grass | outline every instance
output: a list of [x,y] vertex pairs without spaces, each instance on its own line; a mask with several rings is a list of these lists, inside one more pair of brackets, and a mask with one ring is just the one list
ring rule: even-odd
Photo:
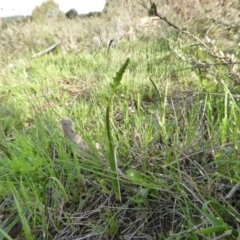
[[[13,58],[12,50],[1,58],[2,70],[0,77],[0,176],[0,239],[57,239],[126,239],[130,238],[161,239],[239,239],[239,190],[234,191],[229,198],[229,193],[239,181],[239,111],[237,75],[237,67],[233,76],[231,64],[220,64],[222,60],[230,62],[229,57],[219,58],[219,46],[209,42],[209,49],[196,45],[194,40],[171,29],[166,30],[165,35],[159,35],[154,28],[152,33],[136,33],[136,40],[119,40],[108,49],[107,44],[100,48],[88,43],[80,52],[75,41],[76,32],[72,32],[72,43],[67,37],[68,45],[63,42],[61,50],[33,59],[26,58],[25,53],[17,52],[22,58]],[[79,154],[78,148],[63,135],[60,125],[61,119],[72,118],[75,124],[75,131],[84,138],[95,154]],[[94,33],[98,19],[91,19],[89,25]],[[199,61],[210,64],[207,68],[196,68]],[[42,39],[40,33],[31,41],[43,40],[47,31],[46,27]],[[24,26],[30,33],[33,22]],[[94,148],[95,142],[100,144],[99,151]],[[10,26],[5,36],[11,35]],[[237,62],[239,57],[237,52],[234,61]],[[57,28],[61,27],[61,23],[56,23]],[[67,49],[71,42],[72,50]],[[88,24],[85,20],[80,24]]]

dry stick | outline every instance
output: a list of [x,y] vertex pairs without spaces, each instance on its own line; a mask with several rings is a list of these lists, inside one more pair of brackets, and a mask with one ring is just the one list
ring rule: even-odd
[[61,121],[63,131],[65,135],[66,136],[72,141],[80,148],[89,153],[91,152],[91,151],[87,144],[84,140],[80,135],[76,134],[72,128],[73,128],[73,123],[71,119],[66,119]]
[[[200,39],[189,32],[185,30],[179,28],[179,27],[172,23],[168,21],[166,17],[164,17],[160,14],[157,11],[157,7],[155,3],[152,3],[150,0],[151,6],[151,8],[149,9],[145,6],[141,4],[144,7],[148,9],[149,14],[159,17],[159,18],[167,23],[167,24],[180,32],[185,34],[191,37],[199,43],[204,47],[209,50],[211,49],[202,41]],[[220,59],[223,63],[227,64],[227,62],[223,59],[210,52],[209,53],[209,54]]]
[[[144,5],[140,3],[144,8],[148,9],[149,16],[150,15],[155,16],[160,18],[162,20],[166,22],[167,24],[180,32],[184,33],[184,34],[188,35],[194,39],[203,46],[209,50],[210,48],[203,42],[198,38],[189,32],[181,29],[177,26],[167,20],[167,18],[162,16],[162,15],[157,12],[157,7],[155,3],[152,3],[150,0],[151,7],[150,9],[148,8]],[[214,56],[216,57],[215,54]]]
[[62,43],[60,42],[56,42],[58,43],[55,43],[50,46],[42,51],[32,55],[30,58],[35,58],[42,55],[47,53],[51,51],[52,51]]
[[239,188],[240,186],[240,182],[237,182],[231,190],[226,196],[225,199],[230,199],[235,193]]

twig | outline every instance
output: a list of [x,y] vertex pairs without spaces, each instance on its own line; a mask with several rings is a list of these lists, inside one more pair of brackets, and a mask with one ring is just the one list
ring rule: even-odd
[[35,58],[42,55],[47,53],[51,51],[52,51],[62,43],[60,42],[56,42],[58,43],[55,43],[50,46],[44,50],[35,54],[34,54],[29,58]]
[[235,193],[239,188],[240,186],[240,182],[237,182],[231,190],[226,196],[225,199],[230,199]]
[[[150,8],[149,8],[145,6],[147,5],[139,3],[145,8],[149,10],[148,11],[149,16],[155,16],[167,23],[170,27],[172,27],[181,33],[186,34],[186,35],[191,37],[192,38],[196,41],[203,47],[207,50],[208,54],[215,58],[219,59],[222,63],[223,65],[227,65],[228,66],[237,63],[234,63],[234,56],[233,54],[233,58],[226,56],[225,56],[220,50],[221,54],[218,54],[207,45],[204,41],[200,39],[196,36],[189,32],[180,28],[176,25],[172,23],[165,17],[158,13],[156,4],[150,0]],[[231,73],[234,77],[237,77],[237,79],[234,79],[234,82],[239,83],[240,79],[240,75],[232,69],[229,69]],[[190,62],[195,65],[193,65],[193,69],[198,68],[200,68],[198,64]],[[208,65],[205,65],[205,69],[206,67]],[[197,64],[197,68],[196,66]]]

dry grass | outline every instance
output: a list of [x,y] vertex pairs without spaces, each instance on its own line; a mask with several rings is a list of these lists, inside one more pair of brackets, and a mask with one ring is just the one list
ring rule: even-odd
[[[112,38],[116,44],[121,41],[135,40],[139,38],[143,33],[149,35],[159,34],[164,36],[169,32],[165,23],[158,21],[153,21],[146,18],[146,11],[141,5],[134,1],[120,1],[116,3],[113,1],[108,7],[108,11],[100,17],[86,18],[71,20],[57,20],[53,18],[48,18],[42,23],[31,22],[30,20],[25,23],[11,24],[1,31],[1,47],[0,51],[2,63],[8,63],[11,58],[28,57],[34,52],[40,51],[55,42],[62,41],[62,53],[72,52],[77,53],[97,47],[107,47]],[[180,27],[185,26],[197,28],[204,34],[208,33],[214,37],[228,40],[232,40],[237,36],[231,36],[230,32],[226,36],[226,30],[221,28],[227,27],[232,31],[239,21],[235,2],[227,3],[223,6],[220,2],[212,3],[210,1],[204,5],[197,0],[186,3],[180,1],[176,3],[161,4],[160,13],[168,18],[171,22],[178,22]],[[220,23],[216,27],[216,22]],[[190,7],[194,5],[194,8]]]
[[[139,39],[143,34],[154,37],[156,35],[166,36],[169,31],[164,22],[146,19],[146,10],[136,1],[131,1],[127,2],[123,1],[116,2],[112,1],[109,4],[106,12],[99,17],[83,18],[72,20],[57,20],[53,18],[48,18],[42,23],[31,22],[30,20],[24,23],[12,24],[2,29],[0,38],[1,40],[0,54],[2,63],[11,63],[10,59],[17,59],[20,57],[29,57],[34,52],[40,51],[57,41],[62,41],[62,50],[63,54],[71,52],[78,53],[98,47],[103,48],[107,47],[112,38],[115,45],[119,42]],[[207,33],[214,38],[221,38],[221,43],[226,41],[232,46],[234,40],[237,41],[237,32],[234,34],[235,29],[239,20],[237,12],[237,3],[231,2],[222,6],[221,2],[214,3],[208,2],[203,5],[197,0],[198,4],[193,5],[193,1],[185,4],[180,3],[161,4],[160,13],[165,16],[172,22],[178,22],[180,27],[188,26],[190,30],[197,29],[198,32],[202,32],[202,36]],[[190,7],[194,5],[194,10]],[[227,27],[230,31],[225,31]]]

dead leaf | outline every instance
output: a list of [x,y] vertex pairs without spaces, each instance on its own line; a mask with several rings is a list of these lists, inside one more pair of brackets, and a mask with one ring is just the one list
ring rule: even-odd
[[74,132],[73,127],[73,123],[71,119],[66,119],[61,121],[63,131],[66,137],[67,137],[73,142],[80,148],[84,150],[85,151],[90,153],[91,151],[87,144],[82,137]]

